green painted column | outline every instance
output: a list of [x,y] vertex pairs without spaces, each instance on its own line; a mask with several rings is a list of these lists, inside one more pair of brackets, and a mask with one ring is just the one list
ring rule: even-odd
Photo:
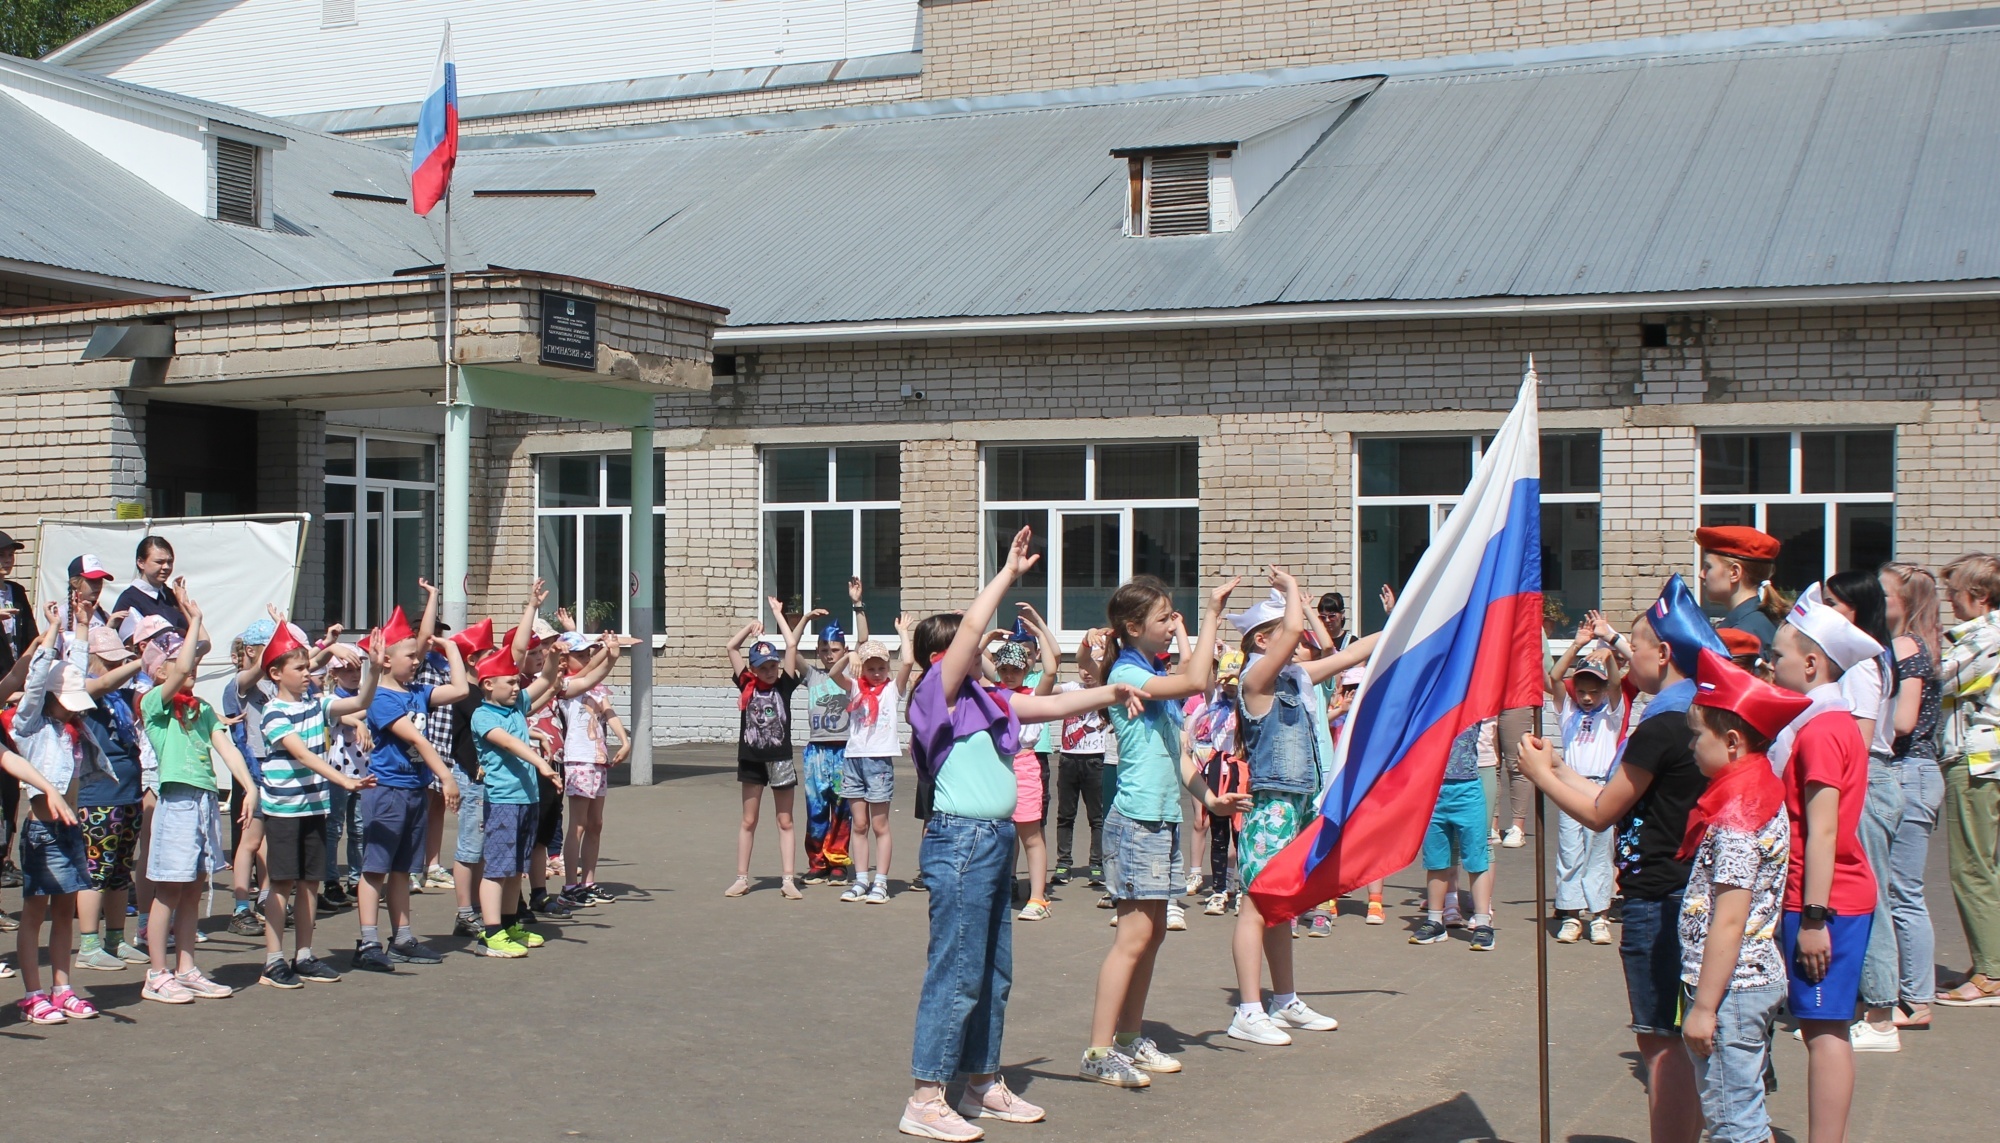
[[442,597],[442,618],[454,631],[463,629],[467,622],[468,598],[470,491],[469,471],[472,406],[464,402],[462,383],[454,387],[459,399],[446,407],[443,489],[443,550],[440,586]]
[[629,633],[639,640],[630,653],[630,723],[633,747],[629,760],[632,785],[643,787],[652,785],[653,716],[651,696],[653,677],[653,639],[657,624],[654,612],[655,580],[662,570],[656,562],[655,533],[659,523],[651,508],[660,498],[660,490],[654,487],[653,430],[649,422],[631,429],[631,513],[628,531],[631,599],[629,609],[631,628]]

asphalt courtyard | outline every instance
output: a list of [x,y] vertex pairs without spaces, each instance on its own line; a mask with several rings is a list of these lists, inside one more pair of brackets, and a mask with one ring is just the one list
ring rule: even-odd
[[[925,896],[901,892],[886,906],[843,905],[823,886],[792,903],[777,893],[775,833],[768,805],[754,869],[766,875],[748,897],[726,901],[738,804],[730,747],[669,750],[658,785],[612,792],[603,880],[626,894],[620,902],[544,928],[550,943],[522,962],[479,959],[449,937],[450,893],[417,897],[418,929],[449,954],[441,965],[287,992],[255,986],[261,947],[211,922],[199,963],[239,995],[178,1009],[140,1001],[141,971],[78,974],[104,1012],[97,1021],[47,1028],[24,1024],[10,1004],[0,1019],[0,1119],[7,1139],[216,1140],[396,1139],[838,1141],[892,1139],[907,1081],[913,1009],[925,961]],[[1474,956],[1462,939],[1423,948],[1405,943],[1419,870],[1391,879],[1389,925],[1365,927],[1358,911],[1341,915],[1332,938],[1296,942],[1301,992],[1342,1027],[1283,1048],[1255,1048],[1224,1036],[1234,994],[1226,919],[1194,914],[1163,948],[1148,1010],[1148,1032],[1186,1067],[1142,1092],[1119,1091],[1078,1080],[1097,969],[1111,934],[1092,894],[1073,884],[1046,922],[1015,925],[1015,980],[1004,1066],[1013,1087],[1049,1110],[1045,1124],[990,1126],[988,1139],[1029,1143],[1108,1139],[1531,1140],[1537,1138],[1532,849],[1501,851],[1498,951]],[[1901,1054],[1862,1055],[1850,1140],[1990,1140],[2000,1109],[1991,1069],[2000,1052],[2000,1010],[1940,1010],[1933,1030],[1905,1035]],[[1615,948],[1550,945],[1554,1138],[1574,1141],[1645,1140],[1644,1110]],[[1781,1086],[1772,1103],[1780,1139],[1805,1139],[1804,1046],[1784,1038],[1776,1050]],[[1963,967],[1964,947],[1943,880],[1939,839],[1932,862],[1942,965]],[[896,887],[913,867],[918,841],[906,780],[898,791]],[[356,933],[352,911],[329,919],[321,946],[344,971]]]

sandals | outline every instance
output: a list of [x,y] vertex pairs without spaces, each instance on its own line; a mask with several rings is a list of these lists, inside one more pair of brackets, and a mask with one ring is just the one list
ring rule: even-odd
[[1900,1006],[1892,1013],[1892,1022],[1897,1029],[1921,1030],[1931,1028],[1932,1018],[1928,1005],[1923,1005],[1923,1011],[1920,1015],[1913,1009],[1907,1012]]
[[1981,974],[1975,974],[1951,990],[1938,993],[1933,1002],[1938,1005],[1956,1007],[2000,1007],[2000,982]]
[[70,987],[66,986],[55,991],[50,998],[57,1009],[68,1019],[89,1019],[98,1016],[98,1010],[94,1005],[78,996]]

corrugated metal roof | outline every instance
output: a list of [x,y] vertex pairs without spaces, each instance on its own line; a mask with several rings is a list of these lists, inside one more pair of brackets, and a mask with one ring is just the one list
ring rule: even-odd
[[[458,199],[460,251],[478,246],[480,261],[547,269],[727,305],[736,325],[1231,308],[1267,304],[1521,298],[2000,280],[2000,28],[1728,48],[1392,76],[1366,97],[1228,234],[1165,238],[1124,237],[1125,164],[1107,153],[1225,116],[1267,122],[1321,98],[1329,83],[1238,83],[1177,94],[1051,93],[1047,100],[858,108],[618,131],[547,146],[495,139],[460,155],[459,188],[593,187],[590,199]],[[22,137],[38,149],[0,175],[0,256],[52,261],[84,250],[100,272],[214,289],[352,278],[438,260],[432,230],[399,206],[333,201],[325,193],[359,178],[401,194],[404,159],[390,151],[298,130],[280,158],[280,211],[309,235],[264,234],[156,213],[148,189],[59,136],[28,131],[0,112],[0,147]],[[93,212],[144,216],[98,234]],[[226,256],[189,228],[230,230]],[[47,257],[12,252],[33,232]]]
[[1166,127],[1114,149],[1116,154],[1153,150],[1241,144],[1307,116],[1333,112],[1376,89],[1384,77],[1372,76],[1324,83],[1305,84],[1213,100],[1215,107],[1193,109]]

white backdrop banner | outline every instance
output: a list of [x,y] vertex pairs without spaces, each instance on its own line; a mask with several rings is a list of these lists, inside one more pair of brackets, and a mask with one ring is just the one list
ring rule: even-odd
[[219,708],[223,681],[231,671],[229,651],[231,639],[257,619],[267,618],[267,604],[291,611],[309,516],[300,514],[115,521],[75,521],[48,519],[40,520],[36,593],[39,623],[45,622],[45,601],[65,599],[68,562],[80,555],[93,553],[116,578],[102,593],[102,606],[110,613],[119,594],[136,579],[135,552],[140,539],[150,534],[164,537],[175,550],[174,578],[186,578],[188,591],[203,609],[213,649],[203,659],[195,687],[200,697]]

